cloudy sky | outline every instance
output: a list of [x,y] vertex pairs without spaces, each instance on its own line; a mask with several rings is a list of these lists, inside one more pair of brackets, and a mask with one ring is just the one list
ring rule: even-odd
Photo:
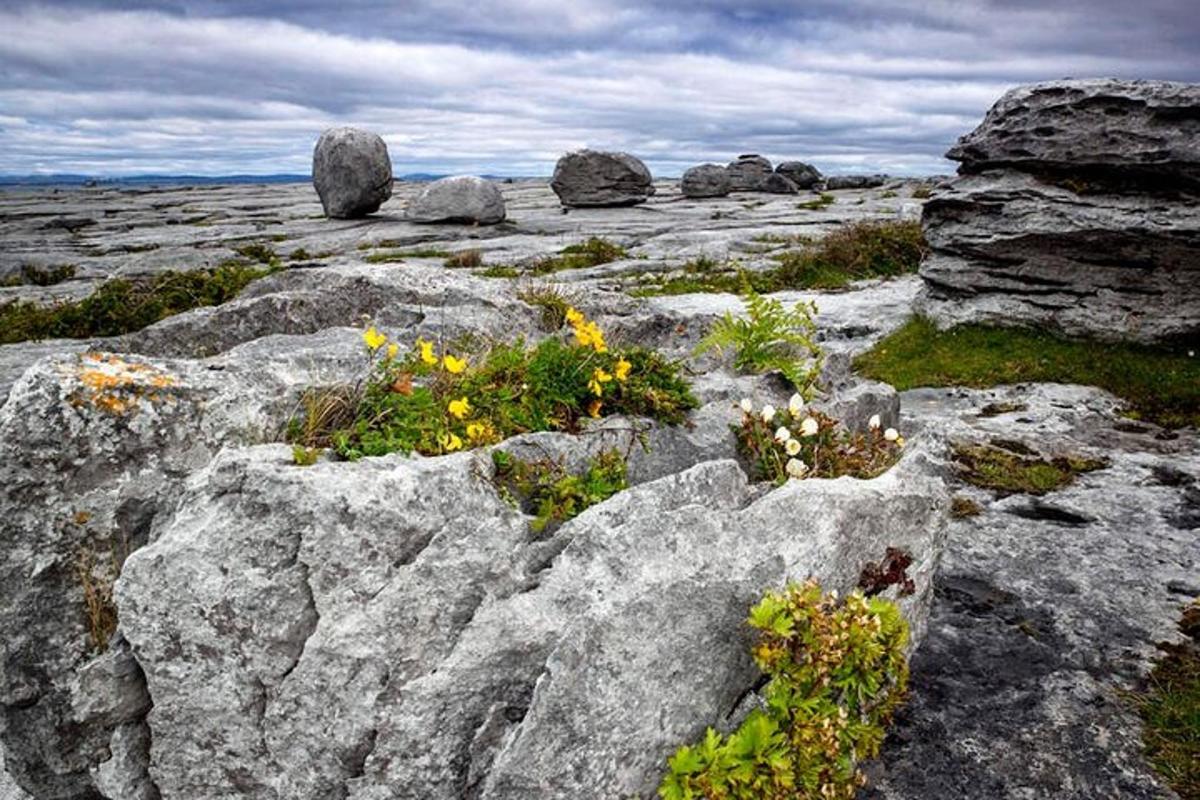
[[1006,88],[1024,82],[1064,77],[1110,76],[1200,81],[1200,16],[1194,0],[362,0],[111,2],[95,0],[30,4],[0,0],[0,174],[307,173],[318,132],[337,123],[363,126],[384,135],[398,172],[483,172],[506,175],[549,174],[559,153],[583,146],[627,150],[644,158],[658,175],[673,175],[702,160],[723,162],[744,151],[812,161],[827,172],[939,173],[953,170],[940,156]]

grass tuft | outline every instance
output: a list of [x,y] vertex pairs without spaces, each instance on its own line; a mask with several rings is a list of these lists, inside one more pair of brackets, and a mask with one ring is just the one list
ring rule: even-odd
[[867,377],[889,383],[902,391],[923,386],[962,386],[982,388],[1027,382],[1052,382],[1089,385],[1105,389],[1125,401],[1127,415],[1167,427],[1200,426],[1200,359],[1185,354],[1141,345],[1070,340],[1039,331],[968,325],[941,332],[927,319],[915,318],[855,360],[855,368]]
[[1186,627],[1190,615],[1193,626],[1200,615],[1200,602],[1192,604],[1185,613],[1182,627],[1192,638],[1193,642],[1171,645],[1160,645],[1164,652],[1151,671],[1148,691],[1137,698],[1137,706],[1143,722],[1143,739],[1147,757],[1181,800],[1200,800],[1200,645],[1197,641],[1197,632]]
[[482,251],[478,249],[469,249],[455,253],[446,259],[444,265],[449,268],[475,268],[483,265]]
[[551,460],[527,461],[516,458],[501,450],[494,450],[492,456],[495,472],[494,482],[503,495],[514,499],[524,512],[535,515],[530,527],[537,534],[549,532],[591,506],[601,502],[627,488],[627,464],[624,455],[618,450],[606,450],[589,461],[587,468],[578,474],[569,472],[559,463]]

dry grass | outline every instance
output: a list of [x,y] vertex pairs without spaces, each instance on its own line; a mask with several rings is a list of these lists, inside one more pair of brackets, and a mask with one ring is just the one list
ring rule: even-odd
[[477,249],[468,249],[456,253],[445,260],[444,265],[449,268],[476,268],[483,265],[483,255],[481,250]]
[[107,553],[100,553],[94,547],[84,546],[78,551],[74,566],[75,575],[83,594],[83,603],[89,639],[92,649],[98,653],[104,652],[117,628],[118,620],[117,608],[113,596],[113,587],[122,570],[124,562],[128,554],[128,545],[113,541],[110,545]]

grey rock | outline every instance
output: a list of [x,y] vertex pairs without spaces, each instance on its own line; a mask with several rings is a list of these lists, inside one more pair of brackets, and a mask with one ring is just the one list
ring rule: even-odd
[[880,174],[872,175],[839,175],[829,176],[824,179],[824,185],[826,190],[838,190],[874,188],[882,186],[890,180],[889,176]]
[[767,193],[788,195],[798,193],[798,188],[789,178],[779,172],[774,172],[763,181],[762,190]]
[[471,223],[487,225],[499,223],[505,219],[505,201],[498,186],[493,182],[474,176],[455,176],[434,181],[424,188],[409,204],[406,211],[406,218],[413,221],[426,223],[445,222]]
[[22,789],[15,783],[5,767],[4,748],[2,742],[0,742],[0,800],[32,800],[31,796]]
[[1112,340],[1171,341],[1200,333],[1200,205],[1147,194],[1123,193],[1080,194],[1014,170],[995,170],[961,177],[944,186],[924,207],[923,226],[932,251],[920,268],[925,288],[918,308],[942,326],[974,322],[1047,328],[1067,334]]
[[951,148],[946,157],[961,162],[964,172],[976,172],[1004,167],[1042,173],[1057,173],[1079,179],[1131,184],[1136,191],[1156,186],[1200,188],[1200,84],[1139,80],[1089,79],[1053,81],[1023,86],[1010,90],[991,108],[980,125]]
[[730,193],[730,181],[725,167],[714,164],[703,164],[690,168],[684,172],[680,182],[680,189],[684,196],[692,198],[722,197]]
[[739,156],[726,167],[731,191],[764,191],[766,182],[773,173],[771,162],[764,157],[754,154],[744,154]]
[[130,652],[127,642],[118,634],[107,651],[88,662],[76,672],[76,682],[71,691],[72,710],[75,720],[84,724],[95,724],[114,727],[121,723],[140,720],[153,704],[146,690],[144,676],[140,667]]
[[385,142],[376,134],[355,128],[341,127],[327,130],[318,138],[313,157],[313,182],[327,217],[335,219],[351,219],[374,213],[392,194],[392,167]]
[[824,179],[821,173],[816,167],[804,162],[796,161],[785,161],[775,166],[775,172],[784,176],[794,183],[798,189],[812,189]]
[[627,153],[594,151],[586,149],[566,154],[558,160],[550,186],[566,207],[627,206],[645,202],[654,192],[650,173],[642,161]]
[[114,800],[160,800],[161,795],[148,770],[150,751],[150,728],[143,722],[121,724],[115,728],[109,743],[110,757],[94,767],[92,773],[95,788],[105,797]]
[[226,451],[195,476],[153,544],[131,555],[117,589],[123,626],[145,671],[155,706],[150,713],[152,773],[165,799],[235,791],[247,797],[304,796],[480,798],[650,796],[673,749],[724,718],[755,681],[743,617],[763,588],[811,574],[844,591],[855,583],[863,563],[893,544],[914,553],[918,592],[900,601],[919,641],[940,539],[945,500],[918,447],[879,480],[798,481],[760,497],[732,461],[710,461],[635,487],[583,513],[541,542],[530,535],[526,520],[479,480],[489,463],[470,454],[431,459],[385,458],[286,470],[287,449],[269,446]]

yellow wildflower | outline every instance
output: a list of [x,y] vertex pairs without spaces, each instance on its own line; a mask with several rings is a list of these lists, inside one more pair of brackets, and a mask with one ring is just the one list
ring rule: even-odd
[[387,348],[387,355],[388,359],[395,359],[398,353],[399,349],[399,345],[396,343],[390,343]]
[[588,409],[589,416],[593,418],[599,418],[602,405],[602,401],[599,399],[595,399],[589,404]]
[[453,400],[449,403],[448,409],[451,414],[460,420],[469,413],[470,409],[468,398],[464,396],[461,399]]
[[602,369],[597,367],[594,371],[591,379],[588,384],[589,389],[598,397],[602,395],[603,388],[603,384],[613,380],[612,374],[606,372]]
[[386,343],[387,339],[386,335],[379,333],[374,326],[370,326],[363,334],[363,339],[368,348],[373,352]]
[[470,440],[475,441],[484,438],[487,434],[487,426],[481,423],[471,423],[467,425],[466,430],[467,435]]
[[418,338],[415,343],[420,350],[420,358],[424,363],[432,366],[437,364],[438,360],[433,351],[433,343]]
[[622,357],[615,366],[614,373],[617,380],[622,382],[626,380],[633,365]]
[[443,359],[443,365],[446,370],[452,374],[458,374],[463,372],[467,365],[467,360],[457,358],[450,354],[446,354]]
[[592,347],[597,353],[606,353],[607,349],[603,333],[597,324],[593,322],[584,322],[574,327],[575,336],[577,344],[584,347]]
[[463,443],[460,437],[453,433],[439,436],[439,442],[445,452],[453,452],[462,448]]
[[584,322],[584,318],[583,314],[573,307],[568,307],[565,313],[565,320],[574,327]]

